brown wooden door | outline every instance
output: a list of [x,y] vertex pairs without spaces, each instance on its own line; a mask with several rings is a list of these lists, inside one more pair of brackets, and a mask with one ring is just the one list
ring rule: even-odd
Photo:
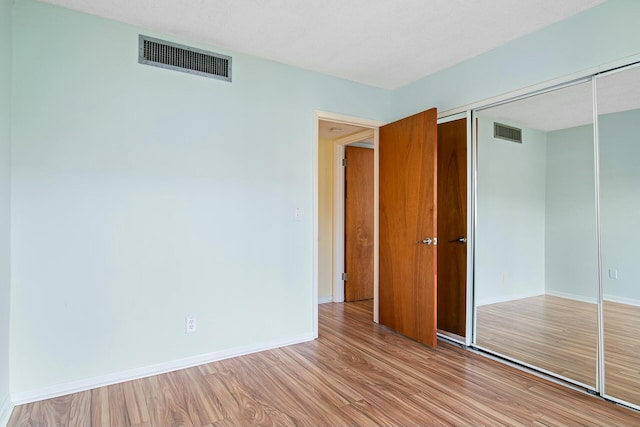
[[438,276],[438,304],[437,321],[438,329],[456,334],[462,337],[466,337],[466,322],[467,234],[467,119],[461,119],[438,125],[438,206],[437,217],[439,241],[437,266]]
[[373,261],[374,235],[374,154],[373,149],[347,146],[345,154],[346,161],[345,180],[345,270],[347,274],[347,279],[345,283],[345,301],[355,301],[373,298],[373,279],[374,265]]
[[379,274],[379,315],[380,323],[418,341],[436,347],[437,307],[437,246],[420,243],[426,238],[437,238],[437,216],[437,142],[436,109],[431,109],[380,128],[379,167],[379,186],[380,222],[379,227],[380,251]]

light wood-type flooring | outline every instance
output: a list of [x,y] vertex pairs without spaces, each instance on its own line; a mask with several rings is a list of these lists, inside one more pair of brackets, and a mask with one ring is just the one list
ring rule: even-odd
[[[594,387],[596,382],[597,338],[597,305],[554,296],[544,295],[477,307],[477,344],[498,353]],[[640,405],[640,307],[605,301],[604,306],[605,391],[607,395]]]
[[311,342],[212,363],[206,365],[21,406],[14,410],[9,426],[247,426],[330,425],[334,426],[489,425],[591,425],[640,425],[640,414],[597,398],[545,380],[441,341],[437,349],[428,348],[371,322],[372,307],[370,302],[320,305],[320,339]]
[[595,387],[596,382],[597,334],[597,305],[548,295],[543,295],[477,307],[476,343],[480,346],[485,347],[498,353],[570,378],[581,383]]
[[604,322],[604,349],[605,371],[605,390],[608,395],[640,405],[640,307],[606,301],[603,306]]

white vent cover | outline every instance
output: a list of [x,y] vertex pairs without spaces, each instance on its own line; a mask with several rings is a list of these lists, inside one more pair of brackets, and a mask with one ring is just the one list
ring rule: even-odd
[[494,138],[504,139],[509,141],[518,143],[522,144],[522,131],[521,129],[494,122]]
[[139,38],[139,63],[155,66],[227,81],[231,82],[231,57],[195,48],[140,35]]

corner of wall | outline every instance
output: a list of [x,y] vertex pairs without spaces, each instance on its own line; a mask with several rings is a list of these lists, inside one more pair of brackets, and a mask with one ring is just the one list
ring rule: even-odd
[[0,426],[3,427],[7,425],[12,413],[14,406],[12,403],[9,395],[7,395],[3,401],[0,401]]
[[11,287],[10,264],[10,209],[11,151],[12,129],[11,124],[12,120],[13,28],[13,9],[15,4],[15,0],[3,0],[0,25],[1,30],[0,39],[0,56],[6,59],[0,67],[0,128],[2,132],[0,136],[0,301],[2,305],[0,311],[0,426],[4,426],[8,421],[13,408],[10,391],[10,337]]

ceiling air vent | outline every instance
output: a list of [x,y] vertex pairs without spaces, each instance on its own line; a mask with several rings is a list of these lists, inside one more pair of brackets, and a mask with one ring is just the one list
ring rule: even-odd
[[521,129],[494,122],[494,138],[498,138],[522,144],[522,131]]
[[227,81],[231,81],[231,57],[199,49],[140,35],[139,40],[139,63],[150,65]]

